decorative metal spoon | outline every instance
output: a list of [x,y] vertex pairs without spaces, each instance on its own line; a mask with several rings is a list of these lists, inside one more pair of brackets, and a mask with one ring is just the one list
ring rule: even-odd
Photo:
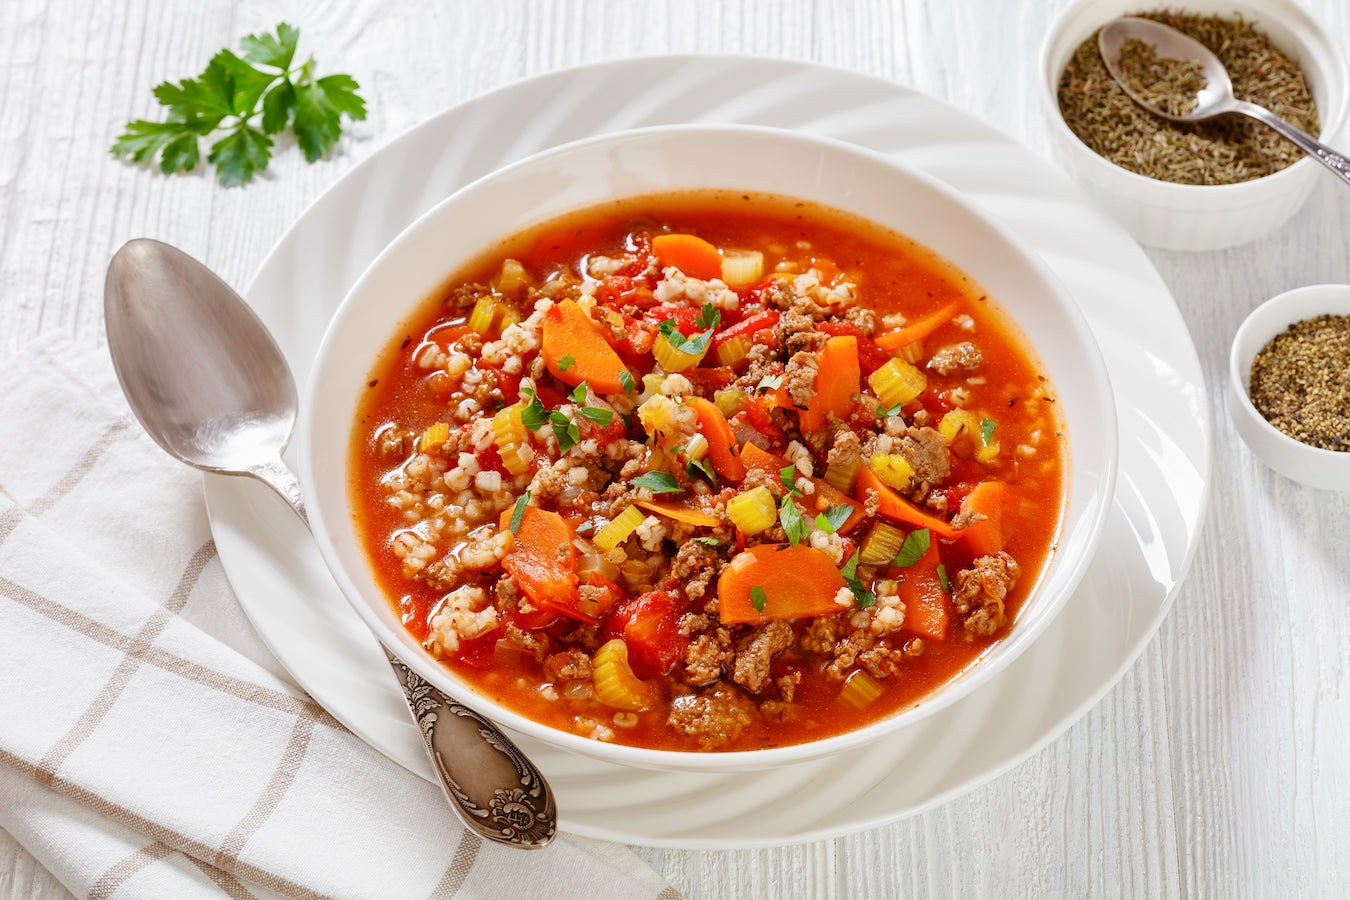
[[[275,490],[308,525],[298,481],[280,457],[289,440],[297,410],[297,390],[282,353],[260,319],[228,285],[190,255],[158,241],[138,239],[121,246],[110,263],[105,286],[105,326],[114,367],[129,404],[146,431],[169,455],[206,472],[257,477]],[[447,798],[465,824],[486,839],[524,849],[546,846],[557,831],[554,795],[540,771],[490,721],[448,698],[401,663],[385,648]]]
[[[1235,98],[1230,78],[1222,62],[1204,45],[1162,23],[1143,18],[1127,16],[1115,19],[1101,29],[1098,36],[1098,47],[1105,66],[1116,81],[1135,102],[1157,115],[1175,122],[1193,123],[1231,112],[1241,113],[1266,124],[1336,173],[1345,183],[1350,183],[1350,159],[1280,118],[1264,107]],[[1120,67],[1122,47],[1129,38],[1152,46],[1159,59],[1199,63],[1207,83],[1193,96],[1194,103],[1185,112],[1177,113],[1160,107],[1136,89],[1149,87],[1132,80]]]

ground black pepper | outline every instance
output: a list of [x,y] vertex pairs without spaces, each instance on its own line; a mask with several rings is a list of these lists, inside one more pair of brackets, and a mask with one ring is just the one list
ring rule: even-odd
[[1256,409],[1279,430],[1301,442],[1326,450],[1350,452],[1350,315],[1321,315],[1294,324],[1270,341],[1254,358],[1251,370],[1249,393]]

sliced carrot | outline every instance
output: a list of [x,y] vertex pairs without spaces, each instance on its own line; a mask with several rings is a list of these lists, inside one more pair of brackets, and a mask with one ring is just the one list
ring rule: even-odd
[[648,501],[638,500],[635,505],[649,511],[686,524],[701,527],[717,527],[723,523],[716,515],[676,501],[668,501],[652,500]]
[[745,476],[745,465],[738,457],[735,449],[736,441],[731,427],[722,411],[713,402],[701,397],[691,396],[685,399],[685,405],[694,410],[698,417],[700,429],[709,444],[708,454],[717,473],[721,476],[735,482],[741,482]]
[[[618,393],[624,390],[621,374],[626,369],[619,356],[607,342],[599,328],[574,300],[565,300],[554,305],[545,313],[542,329],[542,353],[549,371],[567,384],[577,386],[584,381],[598,393]],[[572,363],[564,369],[559,365],[565,357],[570,357]]]
[[[846,505],[852,507],[850,516],[838,530],[839,534],[847,534],[866,518],[862,504],[827,483],[823,478],[809,478],[814,486],[813,495],[802,499],[807,509],[813,509],[817,512],[824,512],[828,507]],[[763,449],[752,443],[747,442],[741,449],[740,459],[747,467],[760,469],[776,474],[789,465],[786,459]]]
[[652,249],[662,267],[673,266],[688,276],[702,280],[710,280],[721,277],[722,259],[717,248],[709,242],[692,234],[662,234],[652,238]]
[[887,518],[915,527],[927,528],[935,534],[948,539],[953,539],[959,535],[947,522],[921,510],[882,482],[868,466],[863,466],[859,472],[854,495],[857,500],[865,501],[867,489],[873,489],[878,492],[881,502],[878,512]]
[[947,601],[936,570],[940,562],[937,543],[932,543],[927,551],[915,564],[903,569],[903,577],[898,586],[898,593],[906,608],[903,628],[935,640],[944,640],[948,624]]
[[[525,594],[536,604],[584,621],[594,621],[578,611],[576,551],[572,543],[573,531],[557,513],[526,506],[514,537],[511,551],[502,559],[502,566],[513,578]],[[514,510],[509,508],[501,513],[500,528],[508,529]]]
[[858,394],[861,376],[858,352],[858,340],[854,335],[830,337],[819,353],[814,395],[799,415],[799,422],[804,432],[812,433],[824,430],[828,423],[828,413],[833,413],[840,419],[846,419],[852,407],[854,395]]
[[[823,552],[802,544],[796,546],[760,544],[738,553],[722,571],[718,581],[719,617],[723,623],[760,623],[776,620],[830,615],[842,611],[834,599],[839,590],[847,587],[843,577],[829,556]],[[763,610],[757,610],[751,595],[755,588],[763,589]]]
[[981,514],[985,518],[957,531],[975,557],[993,554],[1003,549],[1004,537],[1002,525],[1003,511],[1006,495],[1006,484],[998,481],[984,481],[977,485],[961,503],[961,512]]
[[888,351],[895,351],[913,342],[927,337],[952,318],[957,308],[954,302],[911,321],[894,330],[876,336],[875,343],[880,347]]

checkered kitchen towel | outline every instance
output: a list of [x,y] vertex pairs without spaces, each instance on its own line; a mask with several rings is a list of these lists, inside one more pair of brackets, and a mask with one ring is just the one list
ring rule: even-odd
[[46,339],[0,365],[0,824],[79,896],[150,898],[320,896],[365,898],[534,897],[672,898],[679,896],[625,847],[564,836],[544,851],[520,852],[485,843],[461,827],[435,787],[392,763],[351,734],[294,685],[257,639],[227,584],[212,542],[197,473],[171,460],[142,433],[120,394],[106,352]]

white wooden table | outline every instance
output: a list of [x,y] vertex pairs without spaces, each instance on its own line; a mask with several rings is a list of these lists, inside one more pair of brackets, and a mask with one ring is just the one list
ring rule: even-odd
[[[170,3],[3,0],[0,4],[0,354],[13,352],[38,334],[63,333],[90,344],[102,343],[102,278],[109,255],[124,239],[143,234],[171,241],[198,255],[233,284],[246,284],[273,244],[318,193],[384,142],[447,106],[516,79],[584,62],[665,52],[724,51],[811,60],[891,79],[949,101],[1042,152],[1048,148],[1034,67],[1043,33],[1066,0],[664,0],[473,0],[435,4],[351,0],[330,4],[218,0]],[[1328,181],[1289,225],[1244,248],[1204,254],[1150,253],[1191,329],[1209,386],[1215,454],[1209,516],[1194,565],[1156,639],[1098,707],[1031,759],[956,800],[893,825],[831,841],[758,851],[637,851],[687,897],[1079,896],[1345,896],[1350,881],[1350,544],[1350,497],[1303,488],[1266,470],[1237,438],[1222,402],[1228,343],[1243,315],[1263,298],[1303,284],[1350,281],[1350,192]],[[105,150],[125,120],[150,113],[152,85],[196,73],[215,50],[282,20],[301,26],[303,47],[320,55],[321,68],[354,73],[372,113],[327,161],[308,167],[293,150],[274,160],[271,176],[245,189],[221,191],[205,175],[165,178],[111,160]],[[0,898],[56,898],[68,893],[14,841],[0,832]],[[1305,1],[1350,53],[1350,6],[1339,0]]]

